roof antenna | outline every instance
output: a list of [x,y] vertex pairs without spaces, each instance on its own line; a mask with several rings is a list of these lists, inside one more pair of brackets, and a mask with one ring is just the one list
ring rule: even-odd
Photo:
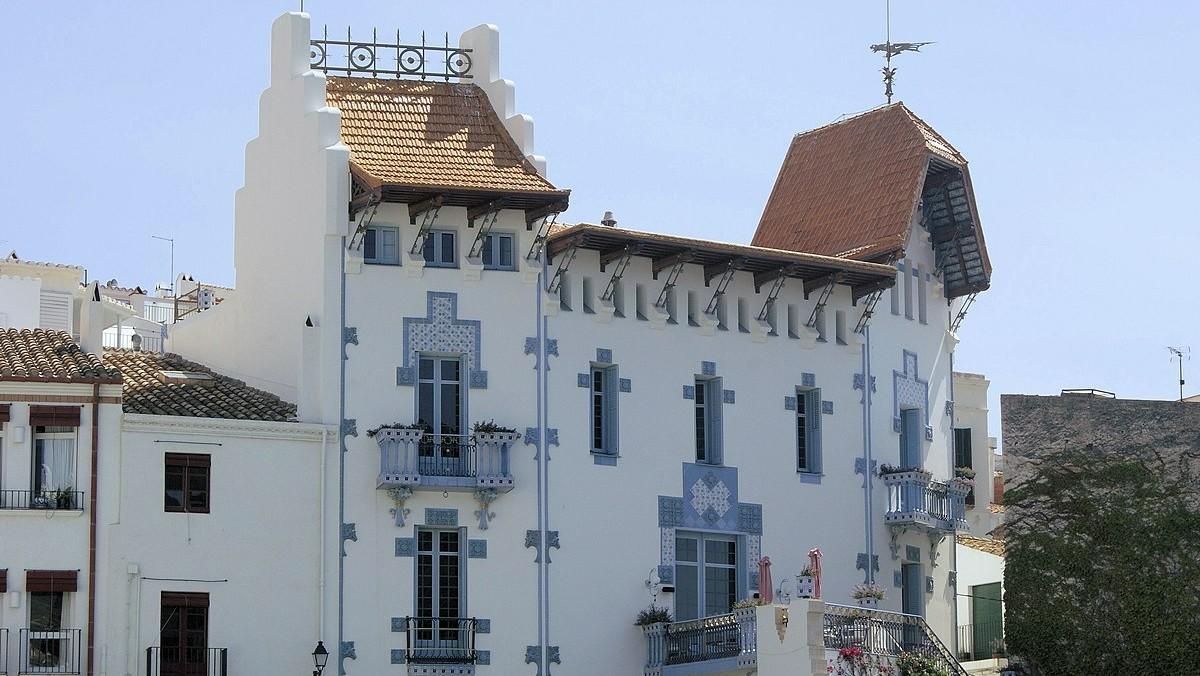
[[1184,387],[1185,381],[1183,375],[1183,363],[1185,359],[1190,359],[1190,347],[1186,346],[1180,347],[1174,347],[1168,346],[1168,349],[1173,355],[1172,359],[1177,359],[1179,368],[1179,380],[1180,402],[1184,402]]
[[875,53],[883,52],[885,56],[885,66],[882,70],[887,104],[892,104],[893,92],[893,86],[896,69],[891,66],[892,58],[904,52],[919,52],[922,46],[933,44],[933,42],[922,42],[910,43],[906,42],[892,43],[890,39],[890,0],[885,0],[885,43],[871,45],[870,49]]

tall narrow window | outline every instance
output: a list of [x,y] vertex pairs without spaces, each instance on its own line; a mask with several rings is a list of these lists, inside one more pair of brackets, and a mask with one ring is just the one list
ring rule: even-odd
[[418,464],[421,475],[463,477],[470,476],[474,469],[471,465],[472,458],[463,435],[463,387],[462,360],[456,357],[422,356],[419,361],[418,386],[418,422],[427,432],[420,442]]
[[207,593],[162,592],[160,605],[159,673],[165,676],[170,675],[187,676],[213,673],[208,670],[217,666],[208,664],[208,620],[209,598]]
[[426,265],[432,267],[457,267],[456,248],[456,233],[452,231],[433,231],[427,234],[424,244],[423,255]]
[[462,618],[465,613],[463,593],[465,567],[463,558],[462,533],[458,530],[438,530],[421,528],[417,533],[415,615],[417,646],[415,658],[426,660],[439,657],[447,661],[456,661],[469,655],[469,627]]
[[912,263],[907,263],[902,273],[904,280],[904,286],[903,290],[904,296],[904,314],[907,319],[913,319],[913,284]]
[[619,386],[617,366],[600,367],[595,365],[591,370],[590,416],[591,448],[592,452],[612,455],[616,455],[618,451],[617,407]]
[[797,389],[796,400],[797,471],[807,473],[820,473],[821,443],[820,426],[821,420],[821,408],[820,389]]
[[399,237],[398,228],[373,226],[368,228],[364,234],[363,247],[363,259],[365,263],[388,265],[399,265]]
[[73,495],[77,487],[75,478],[76,464],[76,446],[77,428],[62,426],[36,426],[35,432],[34,463],[32,481],[33,502],[40,505],[49,503],[55,505],[61,504],[60,498]]
[[971,428],[954,428],[954,448],[955,458],[954,467],[973,468]]
[[918,316],[920,323],[927,324],[927,283],[926,279],[927,273],[921,266],[917,266],[915,272],[917,279],[917,288]]
[[206,454],[192,454],[166,453],[165,458],[165,492],[164,507],[167,512],[209,513],[210,477],[211,456]]
[[920,416],[920,409],[902,409],[901,414],[900,456],[902,468],[913,469],[921,467],[921,439],[923,432]]
[[722,455],[722,382],[720,378],[696,378],[694,382],[694,428],[696,455],[697,462],[712,464],[721,464],[723,460]]

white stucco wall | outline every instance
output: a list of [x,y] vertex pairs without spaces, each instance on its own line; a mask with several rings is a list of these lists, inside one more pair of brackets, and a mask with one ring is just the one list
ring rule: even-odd
[[994,501],[992,476],[995,470],[995,458],[991,446],[988,427],[987,393],[990,383],[984,376],[978,374],[955,372],[954,377],[955,401],[954,419],[956,428],[967,428],[971,430],[973,467],[976,471],[975,484],[975,506],[968,506],[969,533],[977,537],[990,537],[990,533],[999,523],[999,515],[990,511],[989,506]]
[[21,277],[0,275],[0,328],[38,328],[39,322],[41,279],[34,277]]
[[[101,635],[98,674],[144,674],[146,648],[159,645],[161,591],[209,593],[208,646],[228,648],[229,673],[302,673],[311,668],[311,650],[320,635],[322,566],[330,563],[322,557],[320,500],[324,453],[335,438],[318,427],[293,423],[275,423],[129,414],[126,418],[120,451],[105,458],[107,485],[119,490],[120,502],[105,514],[101,539],[105,544],[101,576],[106,592],[98,619]],[[209,514],[168,513],[164,509],[164,458],[166,453],[199,453],[211,455]]]

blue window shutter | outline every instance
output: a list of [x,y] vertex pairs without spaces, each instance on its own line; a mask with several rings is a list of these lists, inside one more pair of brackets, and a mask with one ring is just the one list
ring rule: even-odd
[[709,416],[709,438],[708,459],[711,464],[723,464],[723,407],[722,380],[718,378],[712,378],[705,383],[705,402]]
[[604,403],[606,416],[605,425],[605,452],[615,455],[619,454],[619,427],[618,423],[619,395],[619,375],[617,366],[612,366],[605,369],[604,373],[605,381],[605,398]]
[[902,422],[901,429],[901,464],[906,468],[916,468],[921,466],[921,438],[923,431],[920,424],[920,409],[906,409],[901,411]]
[[808,459],[810,471],[819,474],[822,470],[822,435],[821,431],[822,425],[821,398],[819,389],[811,389],[804,394],[807,400],[805,412],[812,412],[807,415],[806,421],[808,425]]
[[371,262],[377,259],[377,231],[373,228],[368,228],[364,234],[363,247],[363,257],[365,261]]

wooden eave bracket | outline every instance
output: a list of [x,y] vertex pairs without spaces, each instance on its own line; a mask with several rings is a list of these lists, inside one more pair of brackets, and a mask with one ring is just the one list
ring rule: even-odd
[[534,222],[562,212],[567,209],[568,203],[566,200],[558,200],[536,209],[525,211],[525,218],[527,230],[531,230]]
[[417,225],[417,217],[426,212],[438,209],[443,205],[445,198],[445,194],[437,194],[418,202],[410,203],[408,207],[409,212],[410,224]]

